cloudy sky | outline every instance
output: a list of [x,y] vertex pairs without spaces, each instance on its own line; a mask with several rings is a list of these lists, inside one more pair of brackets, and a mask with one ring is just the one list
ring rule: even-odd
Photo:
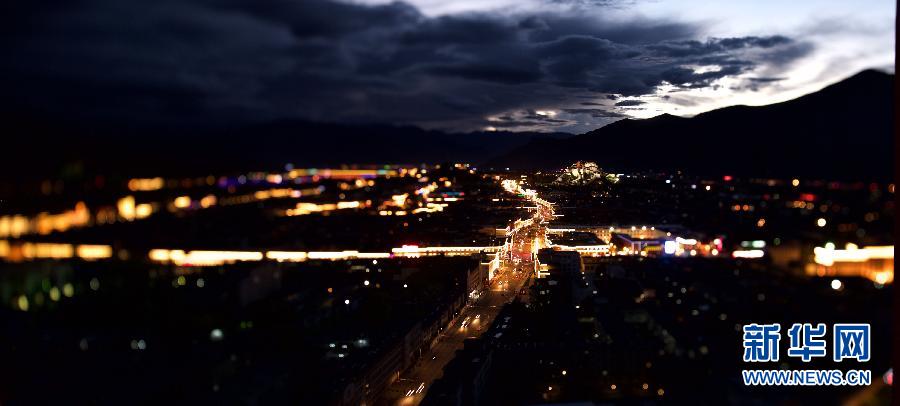
[[664,113],[689,115],[733,104],[769,104],[806,94],[869,67],[894,72],[894,2],[882,0],[756,1],[644,0],[413,0],[407,2],[310,0],[281,1],[183,0],[125,1],[118,0],[14,1],[3,6],[2,42],[8,56],[0,60],[0,80],[7,96],[1,107],[90,120],[162,124],[239,124],[289,118],[334,122],[409,124],[447,130],[497,129],[584,132],[624,117],[649,117]]

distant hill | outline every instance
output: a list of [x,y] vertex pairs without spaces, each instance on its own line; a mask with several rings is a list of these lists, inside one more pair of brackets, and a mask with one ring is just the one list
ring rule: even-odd
[[1,120],[6,135],[4,159],[0,159],[0,180],[14,180],[90,176],[94,174],[126,174],[132,176],[199,175],[238,171],[278,169],[291,162],[297,167],[332,166],[343,164],[408,164],[454,162],[484,162],[497,155],[533,141],[560,139],[573,136],[567,133],[526,133],[504,132],[445,133],[408,126],[376,125],[347,125],[288,120],[229,128],[171,129],[95,123],[79,123],[45,120],[26,115]]
[[277,169],[290,162],[298,166],[330,166],[342,164],[429,163],[461,161],[516,168],[558,168],[577,160],[593,160],[603,168],[627,170],[654,169],[662,170],[683,169],[694,173],[805,176],[828,178],[881,178],[890,176],[893,165],[893,75],[875,71],[865,71],[818,92],[782,103],[758,107],[736,106],[715,110],[689,118],[664,115],[644,120],[622,120],[585,134],[492,132],[448,133],[407,126],[334,124],[289,120],[236,127],[198,128],[172,128],[99,122],[87,119],[50,119],[36,112],[0,114],[0,129],[3,133],[0,181],[55,178],[88,178],[94,174],[133,176],[195,176],[237,171]]
[[536,140],[490,162],[487,166],[522,168],[558,168],[577,160],[597,161],[603,168],[626,170],[645,169],[670,170],[682,169],[698,174],[734,174],[760,176],[803,176],[833,179],[886,179],[893,175],[893,97],[894,75],[872,70],[867,70],[816,92],[786,102],[758,107],[736,106],[718,109],[688,118],[683,118],[666,114],[643,120],[625,119],[587,133],[563,140]]

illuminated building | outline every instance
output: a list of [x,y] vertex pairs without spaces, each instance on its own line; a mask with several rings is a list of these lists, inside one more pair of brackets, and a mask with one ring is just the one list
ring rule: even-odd
[[894,263],[894,246],[880,246],[858,247],[854,244],[847,244],[846,249],[835,249],[834,244],[829,244],[824,247],[815,247],[813,262],[807,264],[806,271],[808,275],[822,277],[863,277],[880,284],[893,283]]

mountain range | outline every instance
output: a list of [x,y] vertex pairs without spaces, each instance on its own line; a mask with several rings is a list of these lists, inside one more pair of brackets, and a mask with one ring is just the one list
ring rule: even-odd
[[94,175],[120,174],[124,176],[196,176],[257,170],[281,170],[288,162],[297,167],[333,167],[345,164],[375,165],[380,164],[409,164],[459,162],[480,163],[533,141],[559,139],[573,136],[567,133],[521,132],[489,132],[449,133],[410,126],[378,125],[356,125],[287,120],[234,127],[200,128],[169,128],[97,123],[88,124],[39,119],[31,115],[19,115],[13,119],[5,120],[4,133],[11,135],[3,142],[8,152],[0,162],[0,180],[13,181],[52,178],[88,178]]
[[550,169],[562,167],[576,160],[590,160],[609,170],[683,170],[698,174],[770,176],[811,176],[828,179],[853,178],[889,178],[893,167],[893,74],[868,70],[811,94],[781,103],[757,107],[743,106],[726,107],[687,118],[664,114],[650,119],[624,119],[584,134],[492,132],[448,133],[408,126],[332,124],[290,120],[234,127],[176,129],[65,121],[33,113],[0,115],[0,126],[5,134],[5,153],[0,161],[0,178],[9,180],[118,173],[134,176],[199,175],[236,171],[280,169],[287,162],[299,167],[356,163],[360,164],[446,162],[471,162],[494,168]]
[[730,106],[686,118],[665,114],[647,119],[624,119],[584,134],[561,140],[535,140],[491,161],[489,166],[519,168],[558,168],[576,160],[596,161],[601,167],[620,170],[685,170],[696,174],[764,176],[803,176],[830,179],[852,179],[889,178],[893,175],[894,75],[874,70],[867,70],[813,93],[781,103],[762,106]]

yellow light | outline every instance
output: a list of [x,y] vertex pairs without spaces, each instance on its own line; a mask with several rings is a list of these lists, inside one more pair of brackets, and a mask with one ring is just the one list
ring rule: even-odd
[[795,178],[796,179],[792,179],[791,184],[792,182],[792,186],[796,187],[799,186],[800,182],[800,180]]
[[118,200],[117,204],[118,214],[124,219],[129,221],[134,220],[135,216],[135,201],[133,196],[127,196]]
[[134,214],[135,219],[142,219],[150,216],[153,212],[153,205],[149,203],[142,203],[144,204],[139,204],[135,206]]
[[62,290],[64,296],[70,298],[74,296],[74,288],[72,284],[70,283],[65,283]]
[[[361,259],[371,259],[384,258],[388,258],[392,257],[390,253],[369,253],[355,252],[354,250],[356,258]],[[373,260],[373,264],[375,264],[378,262]]]
[[731,253],[734,258],[748,258],[753,259],[758,258],[762,258],[765,254],[763,250],[736,250]]
[[216,196],[212,195],[207,195],[201,199],[200,204],[202,208],[207,208],[212,206],[216,204],[217,200]]
[[61,293],[58,287],[55,286],[50,289],[49,294],[50,299],[55,302],[60,300]]
[[29,307],[29,302],[27,296],[23,295],[20,295],[17,300],[17,304],[19,309],[22,311],[28,311]]
[[149,258],[154,261],[161,262],[171,262],[177,265],[189,264],[199,266],[213,266],[240,261],[258,261],[262,260],[263,256],[262,252],[246,251],[191,251],[186,253],[182,250],[153,249],[149,253]]
[[226,263],[232,263],[238,261],[258,261],[262,259],[264,255],[260,252],[244,251],[191,251],[181,260],[175,262],[187,263],[201,265],[209,264],[210,265],[216,265]]
[[285,261],[292,262],[301,262],[306,260],[308,256],[306,252],[275,251],[268,251],[266,254],[266,258],[274,260],[281,262]]
[[148,178],[142,179],[138,178],[129,180],[128,184],[128,188],[132,191],[149,191],[158,190],[162,188],[164,184],[164,180],[159,177],[154,178]]
[[161,262],[168,261],[170,257],[169,250],[161,249],[151,249],[148,255],[149,259],[154,261]]
[[176,261],[176,263],[179,263],[183,261],[186,256],[186,255],[185,251],[181,250],[170,250],[172,251],[168,251],[167,258],[169,260]]
[[47,258],[62,259],[72,258],[74,253],[74,247],[70,244],[42,243],[26,243],[22,245],[22,255],[27,259],[43,259]]
[[872,246],[860,248],[841,250],[835,250],[833,244],[829,244],[824,247],[815,247],[814,252],[815,256],[814,259],[817,264],[828,266],[832,266],[835,262],[865,262],[871,259],[893,259],[894,255],[894,246]]
[[181,209],[189,207],[191,204],[191,198],[188,196],[178,196],[174,201],[174,206],[177,208],[181,208]]
[[79,245],[76,249],[76,254],[79,258],[87,260],[105,259],[112,257],[112,247],[107,245]]
[[393,195],[392,198],[394,205],[398,206],[399,207],[404,207],[405,204],[409,195],[407,194],[404,194],[400,195]]
[[293,216],[306,215],[317,212],[327,212],[337,210],[349,209],[362,207],[366,206],[365,202],[357,201],[341,201],[343,202],[320,204],[305,202],[297,203],[294,209],[288,209],[284,214],[288,216]]

